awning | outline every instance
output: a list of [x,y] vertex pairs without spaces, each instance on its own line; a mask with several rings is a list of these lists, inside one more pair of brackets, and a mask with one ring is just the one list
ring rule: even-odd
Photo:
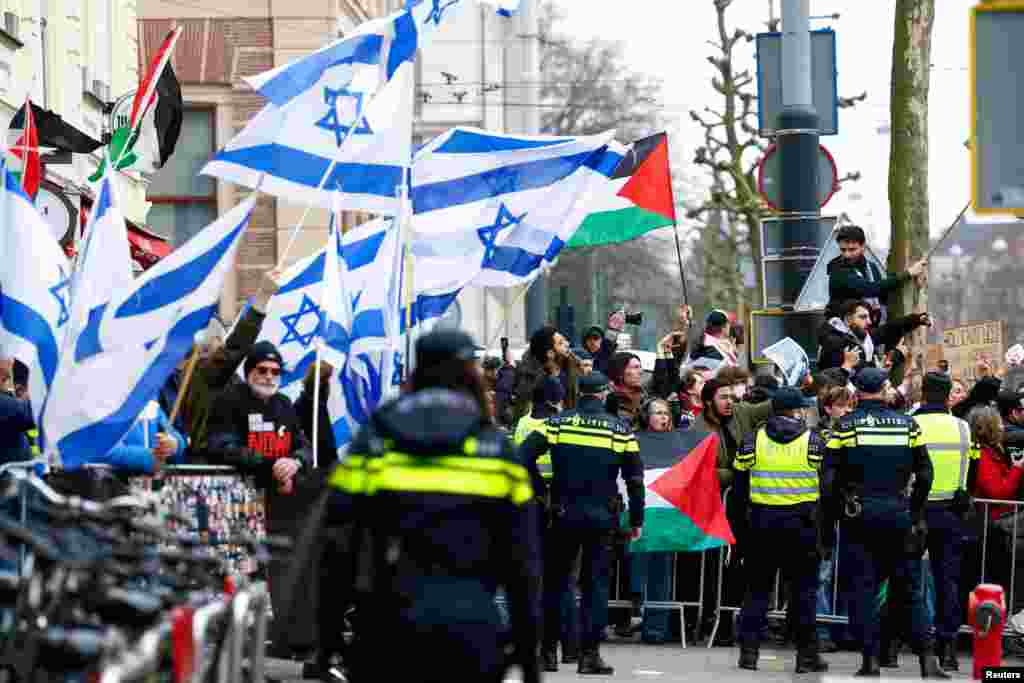
[[[168,240],[126,219],[127,234],[132,260],[144,271],[169,254],[174,249]],[[91,207],[83,201],[80,211],[80,230],[84,233]],[[74,244],[69,244],[65,248],[69,253],[69,257],[74,253]]]
[[127,227],[127,234],[130,245],[132,258],[145,270],[153,265],[162,258],[170,254],[173,248],[168,242],[141,227],[128,222]]

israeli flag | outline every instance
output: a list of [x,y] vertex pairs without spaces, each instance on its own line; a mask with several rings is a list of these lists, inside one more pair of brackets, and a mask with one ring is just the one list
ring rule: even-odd
[[60,352],[69,323],[71,308],[70,295],[71,269],[63,251],[53,236],[51,231],[4,162],[0,160],[3,187],[0,193],[0,251],[5,257],[4,267],[0,269],[0,351],[3,356],[17,358],[30,369],[29,388],[34,416],[37,422],[57,370]]
[[[343,258],[345,245],[336,220],[333,224],[325,256],[323,319],[321,325],[322,358],[333,366],[327,407],[336,443],[341,450],[348,445],[358,427],[365,424],[385,393],[385,369],[393,343],[389,336],[389,302],[393,300],[392,286],[395,281],[390,272],[399,248],[397,229],[380,221],[356,231],[349,245],[376,236],[383,238],[374,267],[363,268],[359,282],[350,276],[347,259]],[[362,288],[357,291],[349,291],[349,283]],[[357,327],[356,320],[357,309],[362,319]]]
[[[284,365],[281,381],[281,391],[294,400],[299,397],[306,372],[315,361],[317,342],[320,338],[325,319],[324,307],[337,312],[335,306],[347,305],[352,317],[340,322],[340,312],[335,317],[350,338],[359,339],[386,338],[389,323],[387,299],[392,272],[393,251],[398,248],[396,234],[390,229],[391,221],[379,218],[341,235],[340,258],[344,268],[345,292],[334,289],[326,304],[324,300],[324,283],[327,247],[295,263],[281,276],[279,288],[268,304],[265,318],[258,339],[272,342],[282,354]],[[338,249],[336,242],[330,242],[334,249]]]
[[417,153],[412,169],[411,197],[413,213],[410,243],[415,259],[415,292],[444,299],[466,286],[510,287],[526,283],[551,266],[602,193],[610,191],[609,178],[622,156],[609,148],[613,133],[576,137],[523,136],[499,134],[460,126],[438,137]]
[[[80,360],[62,363],[53,384],[39,424],[51,460],[71,470],[105,455],[121,440],[191,347],[196,334],[205,329],[216,310],[227,274],[232,268],[240,241],[247,227],[255,200],[254,195],[217,220],[116,294],[104,310],[100,323],[100,338],[114,341],[103,344],[103,350]],[[76,348],[76,339],[69,339],[69,348]]]
[[418,45],[418,32],[414,14],[404,11],[361,25],[353,34],[295,61],[246,80],[269,102],[200,172],[292,201],[331,209],[340,195],[342,207],[393,215],[399,206],[396,190],[411,159],[411,147],[414,74],[413,63]]
[[129,287],[134,281],[130,248],[125,221],[117,202],[115,182],[108,163],[96,189],[96,202],[90,214],[84,241],[72,281],[71,335],[75,345],[62,355],[62,363],[80,362],[102,350],[99,334],[100,323],[107,305],[117,293]]

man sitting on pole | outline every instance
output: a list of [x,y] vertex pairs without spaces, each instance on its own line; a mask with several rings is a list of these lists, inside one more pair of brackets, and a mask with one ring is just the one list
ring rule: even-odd
[[888,304],[888,297],[904,284],[926,272],[928,260],[922,259],[912,265],[903,273],[887,277],[876,264],[872,263],[865,257],[866,239],[864,230],[860,226],[848,225],[837,230],[835,237],[841,255],[829,262],[827,269],[829,280],[829,303],[826,309],[826,316],[830,318],[839,315],[838,307],[845,301],[864,299],[872,306],[874,324],[881,324],[886,319],[884,306]]

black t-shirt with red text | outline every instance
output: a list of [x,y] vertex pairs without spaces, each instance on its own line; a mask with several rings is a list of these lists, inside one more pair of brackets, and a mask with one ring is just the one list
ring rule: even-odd
[[267,400],[257,397],[246,384],[238,383],[226,388],[214,401],[209,420],[209,446],[212,455],[220,462],[237,467],[241,471],[259,476],[269,476],[275,459],[289,457],[304,461],[308,459],[308,442],[302,432],[296,412],[287,397],[279,393]]

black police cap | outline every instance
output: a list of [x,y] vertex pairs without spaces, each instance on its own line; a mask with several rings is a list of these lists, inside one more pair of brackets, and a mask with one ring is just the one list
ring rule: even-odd
[[447,329],[433,331],[417,340],[416,347],[417,365],[427,365],[454,359],[465,361],[475,360],[476,354],[476,345],[471,337],[460,330]]
[[871,367],[865,367],[856,374],[852,381],[855,387],[859,390],[867,394],[875,394],[880,393],[889,377],[889,374],[887,370]]

